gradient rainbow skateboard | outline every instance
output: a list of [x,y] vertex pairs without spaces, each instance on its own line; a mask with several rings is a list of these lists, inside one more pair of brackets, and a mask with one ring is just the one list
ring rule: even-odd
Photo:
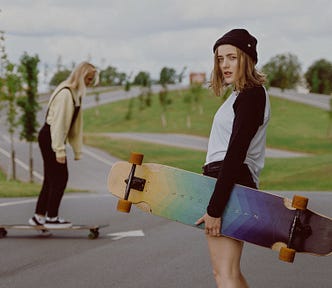
[[[295,196],[292,200],[239,185],[235,185],[228,204],[223,215],[221,234],[236,239],[279,251],[279,259],[292,263],[296,252],[307,253],[324,256],[332,253],[332,219],[314,212],[306,208],[308,199],[300,196]],[[194,223],[204,214],[215,185],[215,179],[195,173],[159,164],[151,163],[142,164],[143,154],[132,154],[129,162],[119,161],[112,166],[108,179],[108,189],[114,195],[120,198],[117,209],[123,212],[129,212],[132,203],[143,210],[162,217],[185,224],[196,227]]]

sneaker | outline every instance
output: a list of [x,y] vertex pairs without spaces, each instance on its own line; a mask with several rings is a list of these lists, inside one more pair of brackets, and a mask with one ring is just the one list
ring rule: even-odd
[[43,226],[45,223],[45,217],[42,217],[35,214],[32,218],[29,219],[28,223],[33,226]]
[[[45,221],[45,217],[42,217],[36,214],[31,218],[29,219],[28,223],[32,226],[43,226],[44,228]],[[52,235],[49,230],[45,229],[39,229],[38,227],[37,231],[40,236],[44,237],[48,237]]]
[[51,218],[47,217],[44,226],[46,228],[60,229],[73,227],[72,226],[72,223],[63,219],[59,217],[57,217]]

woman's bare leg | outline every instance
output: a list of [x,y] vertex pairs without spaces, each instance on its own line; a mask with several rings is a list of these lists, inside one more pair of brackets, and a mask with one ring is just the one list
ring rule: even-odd
[[246,281],[241,272],[240,266],[240,262],[243,246],[243,242],[235,240],[230,238],[224,237],[214,237],[208,235],[207,237],[213,271],[216,282],[218,288],[247,288],[249,287]]

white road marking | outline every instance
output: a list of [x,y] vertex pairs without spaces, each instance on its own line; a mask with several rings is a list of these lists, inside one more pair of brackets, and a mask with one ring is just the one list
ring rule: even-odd
[[12,201],[10,202],[0,203],[0,207],[12,206],[17,205],[29,203],[35,202],[37,200],[35,199],[28,199],[26,200]]
[[[83,148],[83,152],[96,160],[97,160],[109,166],[111,166],[115,163],[110,161],[109,161],[93,152],[85,148]],[[16,163],[22,168],[27,171],[29,171],[29,166],[27,165],[22,161],[15,157],[15,163]],[[10,159],[11,156],[10,153],[2,148],[0,148],[0,154],[2,154],[9,159]],[[41,181],[43,181],[43,175],[34,170],[33,173],[33,175]],[[5,141],[9,142],[10,140],[8,136],[4,135],[2,137]]]
[[[35,197],[34,197],[30,199],[16,200],[18,201],[12,201],[0,203],[0,207],[4,207],[18,205],[30,203],[33,203],[37,201]],[[65,195],[64,198],[67,199],[80,199],[84,197],[90,197],[94,198],[98,197],[98,198],[102,197],[106,197],[108,198],[111,196],[108,194],[102,195],[96,194],[90,195],[92,194],[86,195],[81,194],[79,195]],[[8,199],[10,199],[9,197]]]
[[[15,158],[15,164],[16,162],[19,166],[27,171],[29,171],[29,166],[27,165],[16,157]],[[41,174],[34,170],[33,173],[33,175],[41,181],[43,180],[43,176]],[[11,158],[10,153],[5,150],[1,148],[0,149],[0,153],[1,153],[7,157],[7,158]]]
[[109,161],[93,152],[85,148],[83,148],[83,153],[84,153],[97,160],[107,165],[111,166],[115,163],[110,161]]
[[129,237],[141,237],[145,236],[144,232],[141,230],[131,230],[133,231],[128,231],[113,233],[107,234],[107,236],[112,237],[112,240],[118,240]]

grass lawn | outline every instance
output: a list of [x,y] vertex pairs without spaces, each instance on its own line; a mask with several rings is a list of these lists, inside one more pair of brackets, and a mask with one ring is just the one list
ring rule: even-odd
[[[205,152],[191,150],[135,141],[113,139],[102,137],[98,133],[120,132],[175,133],[180,133],[208,137],[214,114],[222,102],[222,100],[213,96],[209,91],[205,90],[195,100],[188,91],[177,91],[170,93],[169,104],[164,111],[159,103],[158,95],[153,95],[148,107],[146,99],[138,98],[131,100],[126,100],[99,106],[97,115],[96,108],[89,109],[84,112],[84,120],[85,144],[99,148],[118,158],[127,160],[131,151],[139,152],[145,154],[144,162],[155,162],[201,173],[201,167],[205,159]],[[268,130],[267,147],[310,153],[309,157],[302,157],[282,159],[267,158],[265,167],[261,175],[261,188],[267,190],[332,191],[332,139],[327,136],[327,132],[329,121],[328,113],[318,108],[277,98],[271,96],[272,115]],[[25,197],[38,195],[40,188],[40,184],[21,183],[14,181],[7,181],[4,175],[0,171],[0,197]],[[162,126],[162,115],[164,115],[168,126]],[[125,118],[129,113],[130,119]]]
[[26,183],[18,181],[12,181],[14,180],[7,181],[6,177],[0,170],[0,197],[27,197],[34,196],[38,195],[41,187],[40,184],[36,183]]
[[[157,94],[152,98],[151,106],[143,106],[138,98],[134,99],[132,103],[128,100],[101,106],[99,110],[100,114],[97,118],[94,109],[86,110],[84,116],[86,137],[85,143],[92,146],[98,147],[119,158],[127,159],[131,150],[145,154],[145,162],[156,162],[181,168],[200,173],[206,153],[187,149],[182,149],[135,141],[110,139],[99,136],[98,133],[105,132],[133,132],[166,133],[181,133],[208,137],[214,114],[222,101],[205,90],[199,101],[186,102],[187,92],[174,92],[171,96],[171,103],[165,113],[167,121],[167,127],[162,126],[161,116],[163,112]],[[310,157],[279,159],[267,158],[261,177],[261,188],[268,190],[281,190],[332,191],[332,182],[330,178],[332,170],[332,139],[327,137],[327,132],[329,120],[327,112],[318,108],[278,98],[271,96],[272,115],[268,130],[267,147],[310,153]],[[131,120],[127,121],[125,117],[131,104]],[[191,125],[187,126],[189,116]]]
[[[2,171],[0,169],[0,198],[2,197],[6,198],[7,197],[34,197],[38,196],[41,188],[41,184],[37,183],[29,183],[18,181],[11,180],[7,181],[6,177]],[[66,189],[65,193],[86,192],[88,191],[86,191],[76,189]]]

